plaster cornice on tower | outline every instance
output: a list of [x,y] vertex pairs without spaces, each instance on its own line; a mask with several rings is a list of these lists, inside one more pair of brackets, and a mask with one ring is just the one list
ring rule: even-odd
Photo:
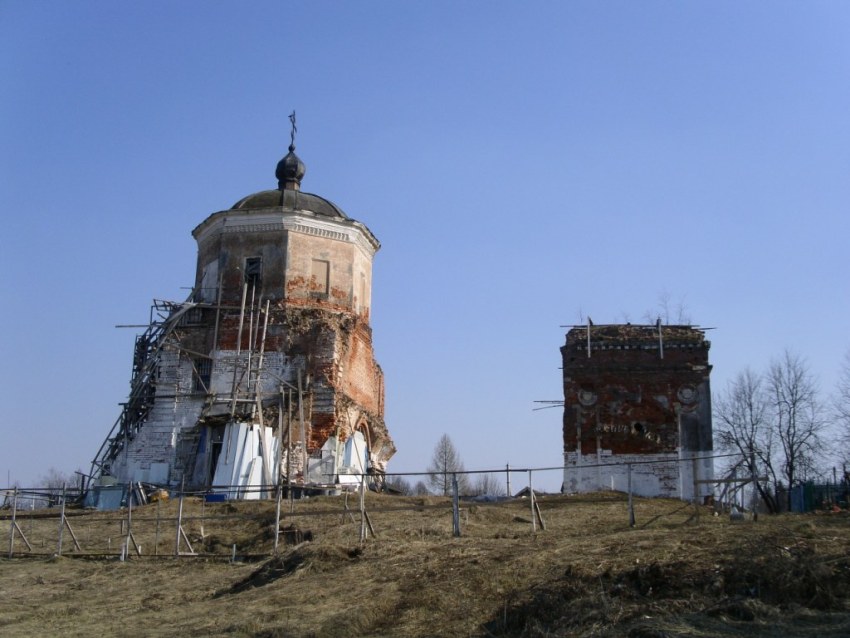
[[200,245],[222,234],[282,231],[296,232],[356,244],[370,259],[380,249],[380,243],[366,226],[360,222],[349,219],[331,219],[306,211],[294,212],[277,208],[267,209],[231,210],[214,213],[192,231],[194,237]]

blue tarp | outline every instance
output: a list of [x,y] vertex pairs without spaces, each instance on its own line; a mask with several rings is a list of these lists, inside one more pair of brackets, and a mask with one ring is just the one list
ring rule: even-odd
[[93,486],[88,492],[84,501],[84,507],[93,508],[102,511],[117,510],[124,506],[126,502],[126,486],[122,485],[112,485],[110,486]]

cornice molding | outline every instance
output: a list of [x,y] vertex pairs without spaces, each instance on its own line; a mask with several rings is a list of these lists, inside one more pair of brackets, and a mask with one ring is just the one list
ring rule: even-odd
[[280,231],[295,232],[355,244],[370,260],[381,246],[365,225],[354,220],[340,220],[320,218],[307,212],[292,213],[271,210],[261,211],[235,211],[231,210],[213,214],[192,232],[200,248],[219,235],[238,233],[258,233]]

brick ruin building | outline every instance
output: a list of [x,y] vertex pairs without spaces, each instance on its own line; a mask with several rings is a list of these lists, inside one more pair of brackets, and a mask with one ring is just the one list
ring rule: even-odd
[[594,325],[590,321],[586,326],[574,327],[567,332],[565,344],[562,348],[564,391],[563,439],[565,464],[563,492],[584,492],[605,489],[627,491],[630,463],[633,492],[638,495],[675,497],[689,500],[693,498],[695,486],[699,497],[711,494],[711,486],[694,480],[713,480],[713,462],[708,457],[713,449],[708,354],[710,344],[701,328],[684,325]]
[[290,151],[277,165],[278,188],[249,195],[229,209],[212,214],[192,231],[199,247],[194,288],[186,302],[154,302],[150,327],[136,339],[130,397],[94,461],[92,475],[103,480],[134,481],[202,488],[217,485],[243,486],[232,495],[250,497],[252,486],[288,483],[330,486],[360,481],[358,474],[382,475],[395,448],[384,421],[384,379],[373,353],[370,319],[372,262],[380,243],[365,225],[351,218],[329,200],[299,190],[306,168],[294,151],[294,118]]

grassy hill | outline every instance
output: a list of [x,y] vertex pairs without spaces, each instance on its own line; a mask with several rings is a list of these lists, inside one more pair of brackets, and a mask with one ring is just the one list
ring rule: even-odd
[[[4,542],[0,570],[0,635],[9,636],[317,636],[627,636],[638,638],[673,636],[850,636],[850,516],[847,512],[810,515],[785,515],[734,522],[703,507],[697,517],[693,508],[675,500],[636,499],[636,526],[630,529],[623,495],[551,496],[538,499],[547,529],[533,532],[528,500],[461,506],[461,538],[453,537],[449,500],[435,497],[395,497],[369,493],[365,502],[376,533],[361,544],[356,499],[350,499],[348,515],[343,497],[321,497],[295,502],[293,517],[283,517],[280,553],[273,557],[274,502],[243,502],[212,505],[186,499],[184,529],[198,557],[174,557],[176,502],[133,509],[132,533],[143,552],[122,562],[115,558],[126,533],[118,513],[79,512],[69,520],[85,554],[110,554],[102,557],[74,557],[72,538],[65,531],[62,557],[55,557],[58,519],[20,518],[19,523],[38,556],[7,558],[9,520],[0,521]],[[238,560],[230,563],[234,543]],[[16,539],[16,554],[25,547]]]

